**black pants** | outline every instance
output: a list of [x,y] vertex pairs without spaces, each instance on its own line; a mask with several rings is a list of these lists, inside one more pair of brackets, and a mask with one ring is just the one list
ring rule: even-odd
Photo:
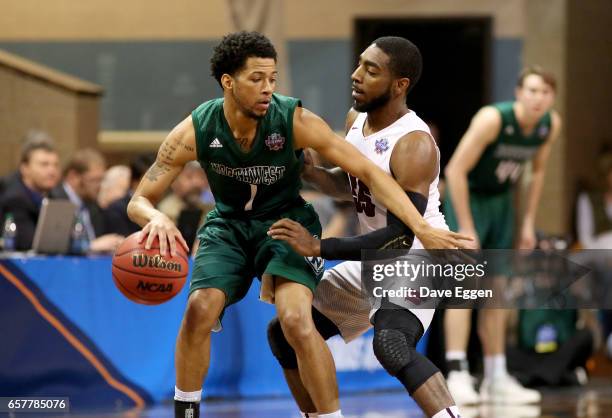
[[507,347],[507,361],[509,371],[517,376],[523,385],[532,386],[547,385],[551,386],[568,385],[577,383],[575,377],[574,370],[578,367],[585,367],[586,363],[593,351],[593,337],[591,331],[587,329],[577,331],[571,338],[561,345],[557,351],[545,354],[512,347]]

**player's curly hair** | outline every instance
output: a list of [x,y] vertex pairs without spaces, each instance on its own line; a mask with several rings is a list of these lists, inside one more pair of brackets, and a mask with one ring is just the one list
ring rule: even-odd
[[421,76],[422,70],[422,56],[417,46],[405,38],[393,36],[387,36],[376,39],[373,43],[390,57],[389,65],[391,72],[397,77],[410,79],[410,84],[408,88],[407,93],[416,85]]
[[211,71],[212,75],[221,86],[221,78],[223,74],[233,75],[244,67],[249,57],[272,58],[276,61],[277,57],[276,51],[270,40],[262,34],[255,32],[240,31],[224,36],[219,44],[214,48],[213,55],[211,59]]

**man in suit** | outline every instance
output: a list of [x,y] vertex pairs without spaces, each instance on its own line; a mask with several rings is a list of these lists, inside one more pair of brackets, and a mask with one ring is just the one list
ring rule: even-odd
[[129,166],[131,175],[130,188],[125,196],[111,203],[105,211],[109,229],[107,232],[116,233],[120,235],[127,236],[133,233],[140,231],[141,227],[130,220],[127,214],[127,207],[135,189],[143,176],[155,160],[155,154],[144,154],[138,156],[131,161]]
[[106,167],[105,159],[98,151],[91,149],[77,150],[64,169],[64,178],[62,184],[53,191],[53,197],[68,199],[77,206],[79,215],[90,242],[90,250],[94,252],[112,252],[122,241],[123,237],[117,234],[110,233],[104,213],[97,203],[97,198]]
[[42,202],[49,193],[60,181],[60,165],[58,153],[50,141],[26,141],[23,146],[20,159],[19,176],[12,176],[12,180],[8,182],[7,187],[1,199],[1,211],[4,220],[8,213],[12,215],[17,227],[15,249],[22,251],[31,249],[35,230]]

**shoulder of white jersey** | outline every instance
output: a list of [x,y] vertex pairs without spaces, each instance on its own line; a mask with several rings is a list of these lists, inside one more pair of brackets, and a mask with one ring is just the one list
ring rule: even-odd
[[347,135],[351,134],[351,131],[358,130],[361,132],[361,130],[364,124],[367,117],[367,113],[362,112],[358,112],[357,116],[356,117],[351,126],[347,132]]
[[427,133],[431,136],[430,129],[426,122],[425,122],[413,111],[410,112],[410,117],[406,120],[406,124],[408,124],[410,128],[410,132],[415,131],[423,131]]

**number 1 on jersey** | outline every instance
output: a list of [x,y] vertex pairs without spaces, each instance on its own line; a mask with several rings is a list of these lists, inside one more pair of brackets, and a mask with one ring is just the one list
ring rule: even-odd
[[245,211],[249,211],[252,210],[253,203],[255,196],[257,192],[257,185],[251,184],[250,185],[250,189],[251,195],[249,200],[245,205],[244,209]]

